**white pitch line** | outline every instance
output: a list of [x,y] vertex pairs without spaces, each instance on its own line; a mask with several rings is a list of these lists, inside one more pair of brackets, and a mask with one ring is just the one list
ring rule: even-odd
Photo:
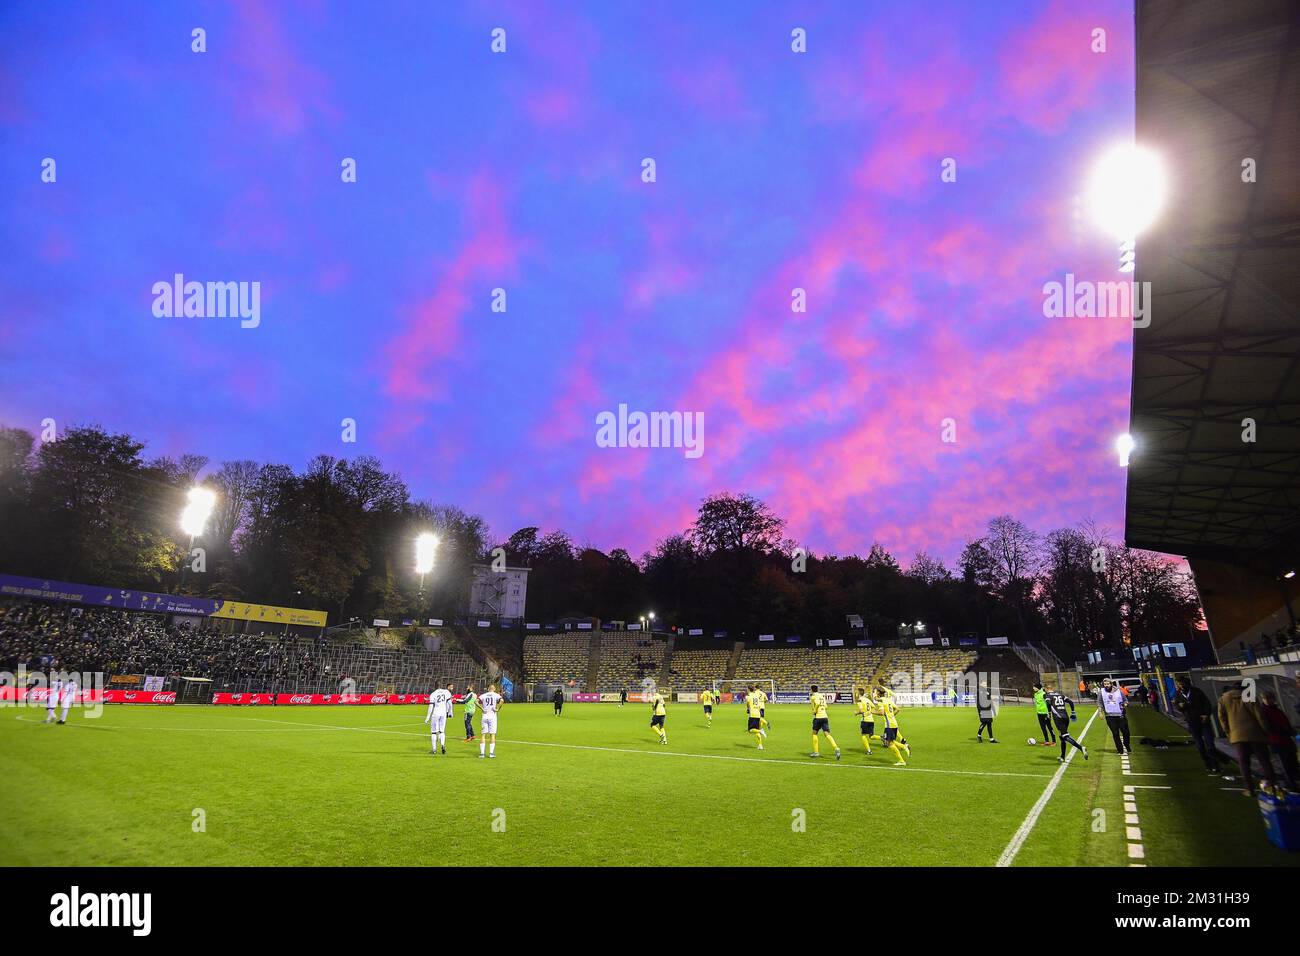
[[[1043,792],[996,862],[997,868],[1010,866],[1034,827],[1041,813],[1053,794],[1070,763],[1078,751],[1071,749],[1064,762],[1060,765]],[[1100,711],[1096,709],[1077,740],[1081,744]]]
[[[804,766],[814,766],[810,757],[809,762],[779,758],[764,758],[625,748],[618,748],[506,739],[499,742],[507,744],[655,756],[666,756],[772,764],[786,764]],[[1020,778],[1043,779],[1045,775],[1009,772],[971,771],[916,767],[912,766],[900,768],[891,765],[842,763],[825,757],[826,766],[867,770],[902,771],[947,775],[1010,777]],[[269,718],[248,718],[267,722],[284,723],[321,729],[344,730],[424,737],[428,735],[424,732],[385,730],[374,728],[337,725],[303,724],[296,722],[277,721]]]
[[[764,758],[635,749],[625,748],[614,748],[546,742],[507,740],[502,743],[617,753],[684,757],[749,762],[768,764],[784,764],[811,766],[811,761],[792,760],[781,758]],[[892,765],[872,764],[858,764],[838,762],[831,760],[827,761],[826,766],[868,770],[897,771],[955,775],[1010,777],[1044,779],[1046,775],[1009,772],[968,771],[907,766],[899,768]]]

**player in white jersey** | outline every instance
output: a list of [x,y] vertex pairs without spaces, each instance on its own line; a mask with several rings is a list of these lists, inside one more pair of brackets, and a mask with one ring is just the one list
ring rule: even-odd
[[44,722],[47,723],[55,722],[56,716],[56,710],[58,706],[63,683],[61,679],[56,678],[52,683],[48,691],[47,704],[47,716]]
[[425,720],[431,726],[431,753],[436,755],[441,747],[441,753],[446,755],[445,740],[445,732],[446,720],[451,714],[453,703],[453,696],[449,688],[439,688],[432,692]]
[[60,692],[61,715],[58,724],[64,724],[71,708],[77,697],[78,687],[75,678],[64,682]]
[[[482,709],[480,728],[480,759],[485,756],[494,757],[497,732],[498,712],[502,703],[503,699],[496,689],[496,685],[492,683],[487,691],[479,697],[479,703]],[[489,744],[488,739],[489,735],[491,739]]]

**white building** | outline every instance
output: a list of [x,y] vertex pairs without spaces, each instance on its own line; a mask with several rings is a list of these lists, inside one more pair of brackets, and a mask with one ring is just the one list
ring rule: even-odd
[[472,566],[473,579],[471,583],[469,612],[471,616],[487,616],[522,619],[525,615],[528,568],[508,568],[495,572],[490,565],[476,564]]

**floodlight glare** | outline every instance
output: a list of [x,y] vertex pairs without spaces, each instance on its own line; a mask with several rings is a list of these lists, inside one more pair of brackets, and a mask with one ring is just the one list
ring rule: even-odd
[[193,538],[203,534],[206,524],[216,503],[216,495],[212,490],[202,486],[195,486],[188,491],[187,498],[187,504],[182,512],[180,521],[182,530]]
[[1087,189],[1087,205],[1096,224],[1121,242],[1132,241],[1155,220],[1163,208],[1167,187],[1164,166],[1159,156],[1147,148],[1129,144],[1115,147],[1106,153],[1093,168]]
[[1130,433],[1124,433],[1117,438],[1115,445],[1119,458],[1120,467],[1128,467],[1131,453],[1136,448],[1136,443]]
[[424,575],[430,572],[433,568],[435,552],[438,545],[438,539],[433,533],[422,533],[415,540],[416,562],[416,573]]

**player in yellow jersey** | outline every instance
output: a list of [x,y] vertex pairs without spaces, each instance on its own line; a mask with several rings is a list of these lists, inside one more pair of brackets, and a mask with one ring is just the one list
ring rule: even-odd
[[703,706],[703,710],[708,722],[708,726],[711,728],[713,709],[716,699],[712,691],[706,688],[699,697]]
[[856,711],[859,715],[860,725],[860,734],[865,750],[868,755],[872,753],[870,742],[875,735],[875,719],[876,713],[874,700],[866,688],[859,688],[858,693],[858,699]]
[[897,759],[896,766],[906,766],[904,751],[910,757],[910,749],[905,742],[900,742],[898,727],[898,707],[893,703],[892,694],[876,702],[877,713],[882,717],[884,726],[883,740],[888,748],[893,752]]
[[817,685],[811,685],[810,702],[813,717],[812,724],[812,733],[813,753],[809,755],[814,758],[820,757],[819,739],[818,733],[824,733],[828,741],[834,749],[836,761],[841,758],[841,751],[831,734],[826,699],[818,690]]
[[906,737],[902,734],[901,725],[897,720],[897,716],[900,710],[895,700],[894,692],[886,686],[880,684],[877,689],[878,702],[886,702],[892,706],[895,720],[895,725],[897,732],[896,736],[899,743],[910,757],[910,746]]
[[665,725],[666,713],[666,707],[665,700],[661,692],[656,689],[650,700],[652,710],[651,727],[658,735],[660,743],[666,745],[667,741]]
[[766,729],[770,729],[771,725],[765,716],[765,708],[769,698],[762,689],[755,685],[754,692],[759,699],[760,707],[759,713],[761,726]]
[[755,688],[751,686],[744,700],[747,716],[747,732],[755,735],[758,750],[764,750],[763,742],[766,734],[762,727],[762,698]]

